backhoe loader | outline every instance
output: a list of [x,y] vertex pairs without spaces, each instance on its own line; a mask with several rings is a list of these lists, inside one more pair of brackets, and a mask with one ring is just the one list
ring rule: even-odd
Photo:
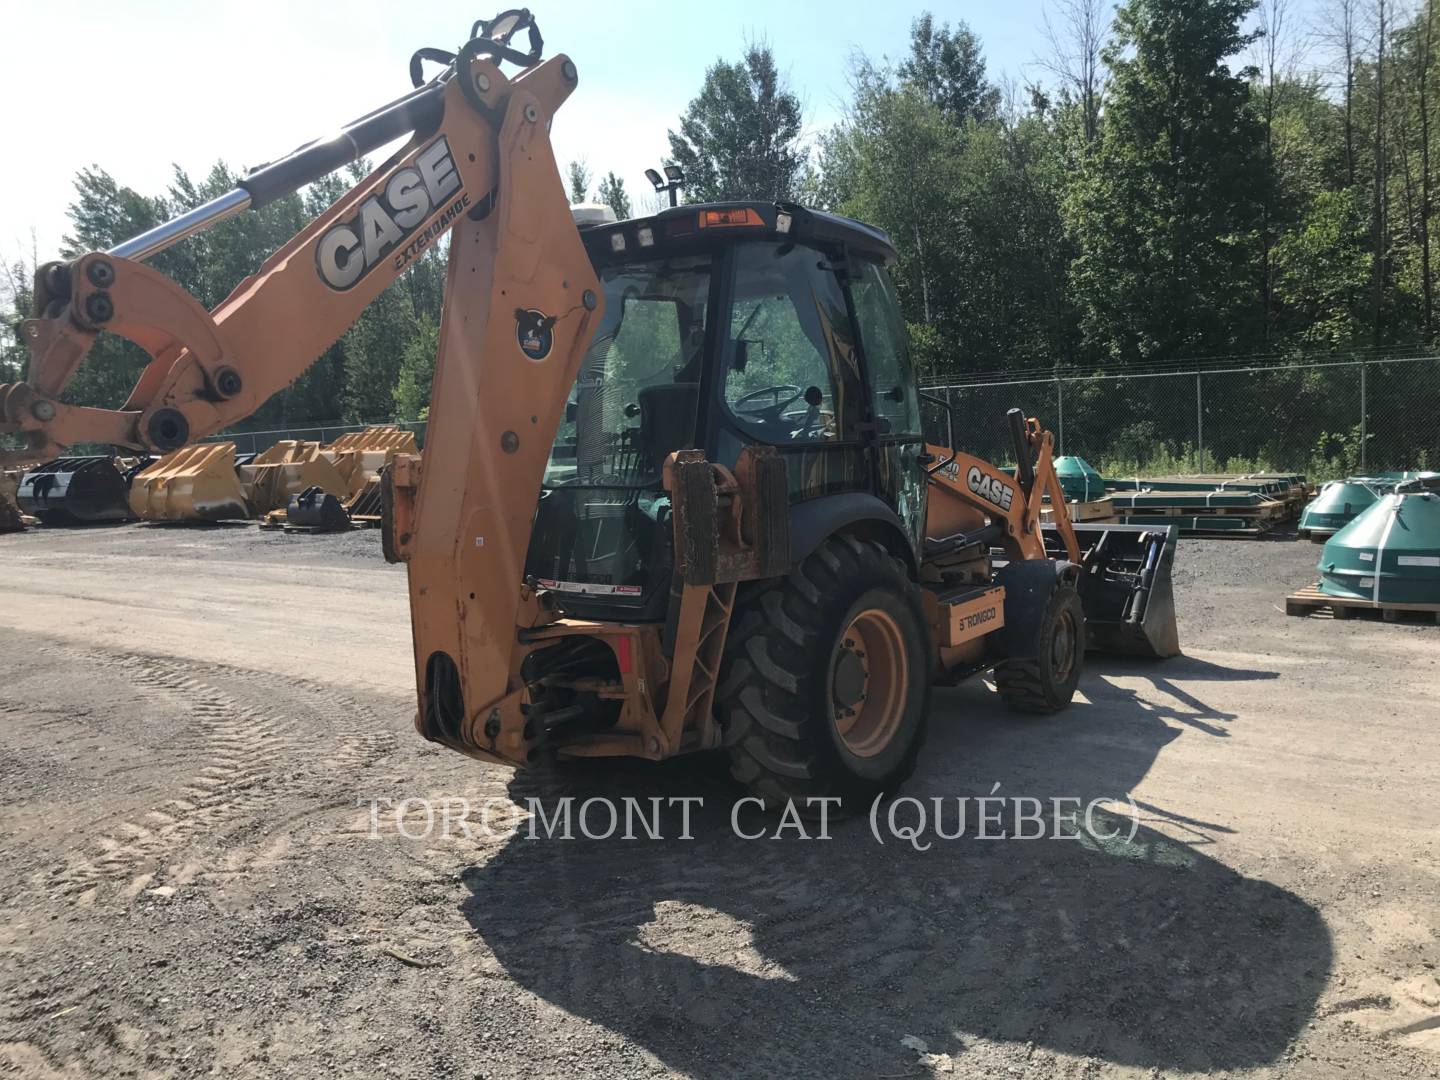
[[[1012,410],[1013,472],[924,440],[921,400],[888,267],[896,253],[883,231],[842,217],[775,201],[680,205],[641,219],[576,226],[550,145],[549,124],[579,76],[565,55],[542,61],[539,28],[526,10],[478,23],[457,54],[426,48],[411,60],[412,93],[245,177],[233,191],[128,242],[39,269],[33,317],[21,327],[31,355],[27,381],[0,388],[0,430],[25,437],[16,459],[45,461],[73,443],[105,443],[161,455],[234,424],[299,375],[420,255],[449,236],[448,275],[424,458],[396,454],[382,484],[384,556],[407,565],[421,736],[478,759],[518,766],[592,756],[665,757],[723,747],[739,780],[764,797],[866,799],[900,784],[920,754],[932,686],[992,670],[1001,697],[1020,712],[1053,713],[1071,701],[1089,643],[1157,656],[1178,652],[1169,584],[1173,531],[1107,526],[1077,533],[1065,513],[1048,431]],[[401,148],[280,249],[211,312],[144,260],[218,221],[273,200],[401,137]],[[122,409],[81,408],[59,396],[100,333],[122,334],[152,356]],[[1048,495],[1055,522],[1041,528],[1040,507]]]

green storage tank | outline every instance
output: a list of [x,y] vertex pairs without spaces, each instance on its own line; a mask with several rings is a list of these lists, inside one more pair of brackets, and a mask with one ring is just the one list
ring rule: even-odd
[[1327,483],[1316,497],[1304,508],[1298,529],[1302,536],[1308,535],[1313,539],[1321,539],[1330,536],[1348,524],[1377,501],[1381,493],[1376,488],[1378,481],[1355,477]]
[[1407,481],[1412,479],[1429,480],[1440,478],[1440,473],[1432,471],[1393,471],[1376,474],[1377,479],[1393,482]]
[[1083,502],[1091,502],[1105,497],[1106,491],[1102,476],[1083,458],[1072,456],[1063,456],[1055,459],[1054,466],[1061,486],[1068,500]]
[[1410,481],[1391,494],[1383,496],[1327,541],[1318,567],[1321,573],[1320,591],[1328,595],[1368,600],[1380,604],[1440,604],[1440,493]]

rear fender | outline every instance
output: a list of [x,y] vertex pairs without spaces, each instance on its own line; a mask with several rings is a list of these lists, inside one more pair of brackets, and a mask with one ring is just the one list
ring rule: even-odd
[[894,510],[876,496],[862,492],[849,492],[805,501],[791,507],[790,538],[791,565],[798,565],[832,536],[845,533],[876,541],[905,563],[912,578],[918,577],[918,561],[901,520]]

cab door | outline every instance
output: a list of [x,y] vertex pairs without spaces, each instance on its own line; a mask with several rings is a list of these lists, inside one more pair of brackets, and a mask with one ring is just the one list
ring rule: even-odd
[[878,495],[892,506],[904,524],[916,551],[922,550],[925,529],[926,479],[921,458],[924,452],[918,386],[909,354],[907,331],[889,275],[879,263],[852,255],[849,260],[849,288],[858,334],[869,412],[866,428]]

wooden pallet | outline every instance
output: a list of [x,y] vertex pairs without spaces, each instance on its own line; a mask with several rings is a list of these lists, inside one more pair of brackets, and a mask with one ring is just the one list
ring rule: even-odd
[[1287,504],[1275,501],[1262,502],[1249,505],[1233,506],[1218,505],[1210,506],[1181,503],[1166,503],[1158,501],[1137,505],[1117,505],[1116,512],[1131,516],[1143,516],[1204,517],[1202,516],[1249,518],[1266,521],[1278,521],[1286,519],[1291,513],[1291,508]]
[[[1116,521],[1116,511],[1112,498],[1106,497],[1101,499],[1087,502],[1069,501],[1066,504],[1070,519],[1074,523],[1096,522],[1101,523]],[[1042,506],[1040,520],[1044,523],[1051,523],[1054,517],[1047,498]]]
[[1440,604],[1375,602],[1351,598],[1333,597],[1319,591],[1318,584],[1305,588],[1286,598],[1286,615],[1303,617],[1328,612],[1333,619],[1341,619],[1378,615],[1386,622],[1399,622],[1402,615],[1410,615],[1422,621],[1433,621],[1440,626]]
[[1177,526],[1182,536],[1189,537],[1231,539],[1255,539],[1265,536],[1271,531],[1273,523],[1267,520],[1242,517],[1213,515],[1209,516],[1174,515],[1168,516],[1122,514],[1117,518],[1121,524],[1147,526]]

